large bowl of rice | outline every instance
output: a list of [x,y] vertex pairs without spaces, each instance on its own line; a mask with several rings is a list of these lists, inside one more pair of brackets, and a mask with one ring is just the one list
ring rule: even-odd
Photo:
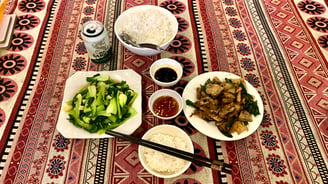
[[161,53],[161,50],[155,50],[153,49],[136,47],[123,41],[120,36],[123,32],[129,35],[137,44],[144,43],[150,43],[158,45],[161,48],[165,50],[170,44],[174,39],[178,31],[178,22],[175,16],[171,12],[164,8],[158,6],[150,5],[140,5],[128,9],[123,12],[116,20],[114,26],[114,32],[119,41],[124,45],[127,49],[136,54],[144,56],[148,56],[155,55]]
[[[157,151],[140,145],[139,144],[138,151],[140,161],[143,166],[147,171],[155,176],[163,178],[170,178],[178,176],[184,173],[190,166],[191,162]],[[161,144],[178,149],[192,153],[194,153],[194,150],[192,142],[190,138],[184,131],[177,127],[172,125],[159,125],[152,128],[145,133],[142,138],[146,140]]]

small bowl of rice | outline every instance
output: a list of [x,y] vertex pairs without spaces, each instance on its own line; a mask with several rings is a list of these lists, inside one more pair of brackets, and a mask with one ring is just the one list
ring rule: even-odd
[[[175,16],[171,12],[164,8],[158,6],[150,5],[140,5],[128,9],[123,12],[116,20],[114,26],[114,32],[118,40],[123,44],[125,48],[136,54],[144,56],[148,56],[155,55],[160,53],[167,48],[174,39],[178,31],[178,22]],[[163,50],[158,50],[147,48],[142,48],[133,46],[123,41],[120,35],[123,33],[129,35],[135,43],[139,44],[146,43],[151,43],[159,46]]]
[[[138,149],[139,159],[144,168],[150,173],[155,176],[162,178],[172,178],[180,175],[184,173],[190,166],[191,162],[157,151],[143,146],[139,145]],[[192,153],[194,153],[194,150],[192,142],[189,136],[181,129],[175,126],[166,124],[164,125],[158,125],[152,128],[145,133],[142,138],[146,140],[164,145],[178,149]]]

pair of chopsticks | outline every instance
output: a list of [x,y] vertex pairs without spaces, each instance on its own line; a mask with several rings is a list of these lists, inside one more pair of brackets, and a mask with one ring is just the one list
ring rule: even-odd
[[1,3],[0,8],[0,23],[1,25],[2,18],[5,11],[6,6],[7,4],[7,0],[3,0]]
[[135,137],[117,132],[109,130],[106,133],[106,134],[129,141],[133,143],[147,147],[167,154],[192,162],[199,166],[203,166],[214,169],[227,174],[232,174],[232,170],[228,170],[233,168],[233,166],[231,165],[218,160],[214,160],[184,151],[170,147],[156,143],[146,140]]

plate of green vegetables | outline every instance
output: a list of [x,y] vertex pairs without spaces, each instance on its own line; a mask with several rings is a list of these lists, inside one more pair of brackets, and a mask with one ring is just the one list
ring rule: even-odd
[[141,76],[133,70],[100,71],[80,71],[75,73],[67,79],[63,98],[62,105],[57,124],[57,129],[65,138],[78,138],[82,139],[95,138],[107,138],[112,136],[105,134],[106,130],[112,130],[127,134],[131,134],[142,124],[142,109],[141,86]]

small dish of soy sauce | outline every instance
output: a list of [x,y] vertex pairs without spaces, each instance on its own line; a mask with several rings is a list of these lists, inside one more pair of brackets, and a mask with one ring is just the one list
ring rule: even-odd
[[154,82],[158,85],[164,87],[169,87],[173,86],[178,83],[178,82],[181,78],[183,73],[183,69],[181,64],[175,60],[168,58],[163,58],[156,61],[151,65],[150,70],[150,75]]

